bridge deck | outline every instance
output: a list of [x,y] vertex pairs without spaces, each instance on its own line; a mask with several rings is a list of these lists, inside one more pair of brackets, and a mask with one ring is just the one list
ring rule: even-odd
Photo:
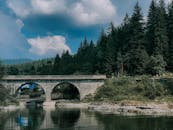
[[9,76],[4,76],[2,80],[10,81],[11,80],[105,80],[106,78],[106,76],[104,75],[7,75]]

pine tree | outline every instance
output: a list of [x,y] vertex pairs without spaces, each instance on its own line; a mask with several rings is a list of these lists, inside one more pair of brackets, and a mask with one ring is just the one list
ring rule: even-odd
[[95,70],[102,74],[106,73],[105,72],[105,64],[106,58],[105,58],[107,51],[107,45],[108,39],[104,31],[103,32],[102,30],[101,35],[97,43],[97,49],[96,47],[97,51],[96,57],[97,61],[96,66],[97,70]]
[[130,41],[130,46],[127,54],[126,55],[126,59],[125,64],[126,62],[126,68],[127,68],[129,73],[133,75],[134,74],[141,74],[145,72],[146,63],[147,61],[148,55],[145,49],[144,29],[143,17],[141,13],[141,9],[137,3],[135,6],[133,14],[131,18],[130,23],[131,31],[130,29],[131,34]]
[[157,16],[156,21],[157,19],[155,34],[155,44],[153,52],[153,55],[163,55],[165,61],[167,61],[168,51],[168,44],[167,29],[166,14],[165,5],[163,0],[160,0],[159,5],[157,8]]
[[141,13],[141,8],[140,8],[138,3],[137,3],[134,8],[134,11],[132,17],[130,21],[130,28],[131,26],[130,34],[131,32],[130,37],[131,35],[130,42],[130,48],[128,49],[133,49],[142,48],[140,49],[144,48],[145,44],[144,35],[144,24],[143,17]]
[[131,30],[130,25],[130,19],[127,13],[126,16],[124,18],[123,23],[118,29],[118,40],[119,38],[118,42],[119,46],[118,52],[121,52],[122,55],[126,55],[125,54],[129,49],[130,45],[129,41],[130,41],[131,34],[130,33],[130,28]]
[[117,31],[112,23],[111,22],[109,29],[110,30],[107,41],[106,47],[105,60],[105,64],[104,62],[105,66],[105,70],[107,75],[111,75],[115,72],[116,68],[116,59],[117,55],[118,45],[117,38],[118,40],[117,35]]
[[147,73],[154,75],[161,75],[165,70],[166,62],[164,60],[162,55],[153,55],[155,56],[152,55],[148,61],[146,69],[147,71]]
[[59,55],[60,54],[57,54],[54,60],[53,68],[52,72],[53,70],[53,74],[59,74],[60,68],[60,63],[61,59]]
[[155,36],[157,25],[157,9],[156,4],[154,0],[152,0],[149,10],[148,18],[147,20],[146,35],[147,44],[146,45],[147,53],[148,51],[149,55],[152,55],[155,49],[154,49],[156,44],[155,41],[156,43]]
[[168,14],[169,12],[168,17],[168,30],[169,44],[169,49],[168,64],[168,69],[172,71],[173,71],[173,0],[172,3],[169,5]]

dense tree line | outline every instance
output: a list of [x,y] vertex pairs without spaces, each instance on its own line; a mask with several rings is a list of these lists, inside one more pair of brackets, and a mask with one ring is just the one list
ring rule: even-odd
[[86,37],[81,43],[80,47],[75,55],[70,55],[68,51],[64,52],[61,56],[57,55],[54,59],[45,60],[42,64],[28,64],[8,67],[8,74],[105,74],[109,75],[116,74],[127,74],[131,75],[150,74],[154,75],[163,73],[165,70],[169,71],[173,71],[173,2],[168,6],[165,5],[164,0],[160,0],[159,2],[155,2],[155,0],[152,0],[149,10],[148,14],[147,21],[145,21],[138,3],[135,6],[133,12],[131,16],[126,15],[123,22],[120,26],[116,27],[111,23],[109,29],[102,31],[99,39],[96,44],[92,41],[87,41]]

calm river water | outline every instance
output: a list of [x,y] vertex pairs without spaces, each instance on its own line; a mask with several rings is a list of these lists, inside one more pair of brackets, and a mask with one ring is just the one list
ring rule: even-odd
[[0,130],[173,130],[173,117],[162,117],[142,116],[124,116],[109,114],[102,114],[97,112],[93,112],[85,110],[73,109],[53,109],[45,110],[40,108],[38,109],[25,109],[13,112],[3,113],[0,114]]

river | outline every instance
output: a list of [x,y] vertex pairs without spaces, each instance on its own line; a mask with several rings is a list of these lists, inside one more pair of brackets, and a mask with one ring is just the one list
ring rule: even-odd
[[159,117],[147,116],[125,116],[109,114],[102,114],[98,112],[88,111],[89,110],[71,109],[46,109],[40,108],[34,109],[29,109],[25,108],[27,109],[17,110],[18,111],[0,113],[0,130],[172,130],[173,128],[173,117],[169,117],[163,116]]

